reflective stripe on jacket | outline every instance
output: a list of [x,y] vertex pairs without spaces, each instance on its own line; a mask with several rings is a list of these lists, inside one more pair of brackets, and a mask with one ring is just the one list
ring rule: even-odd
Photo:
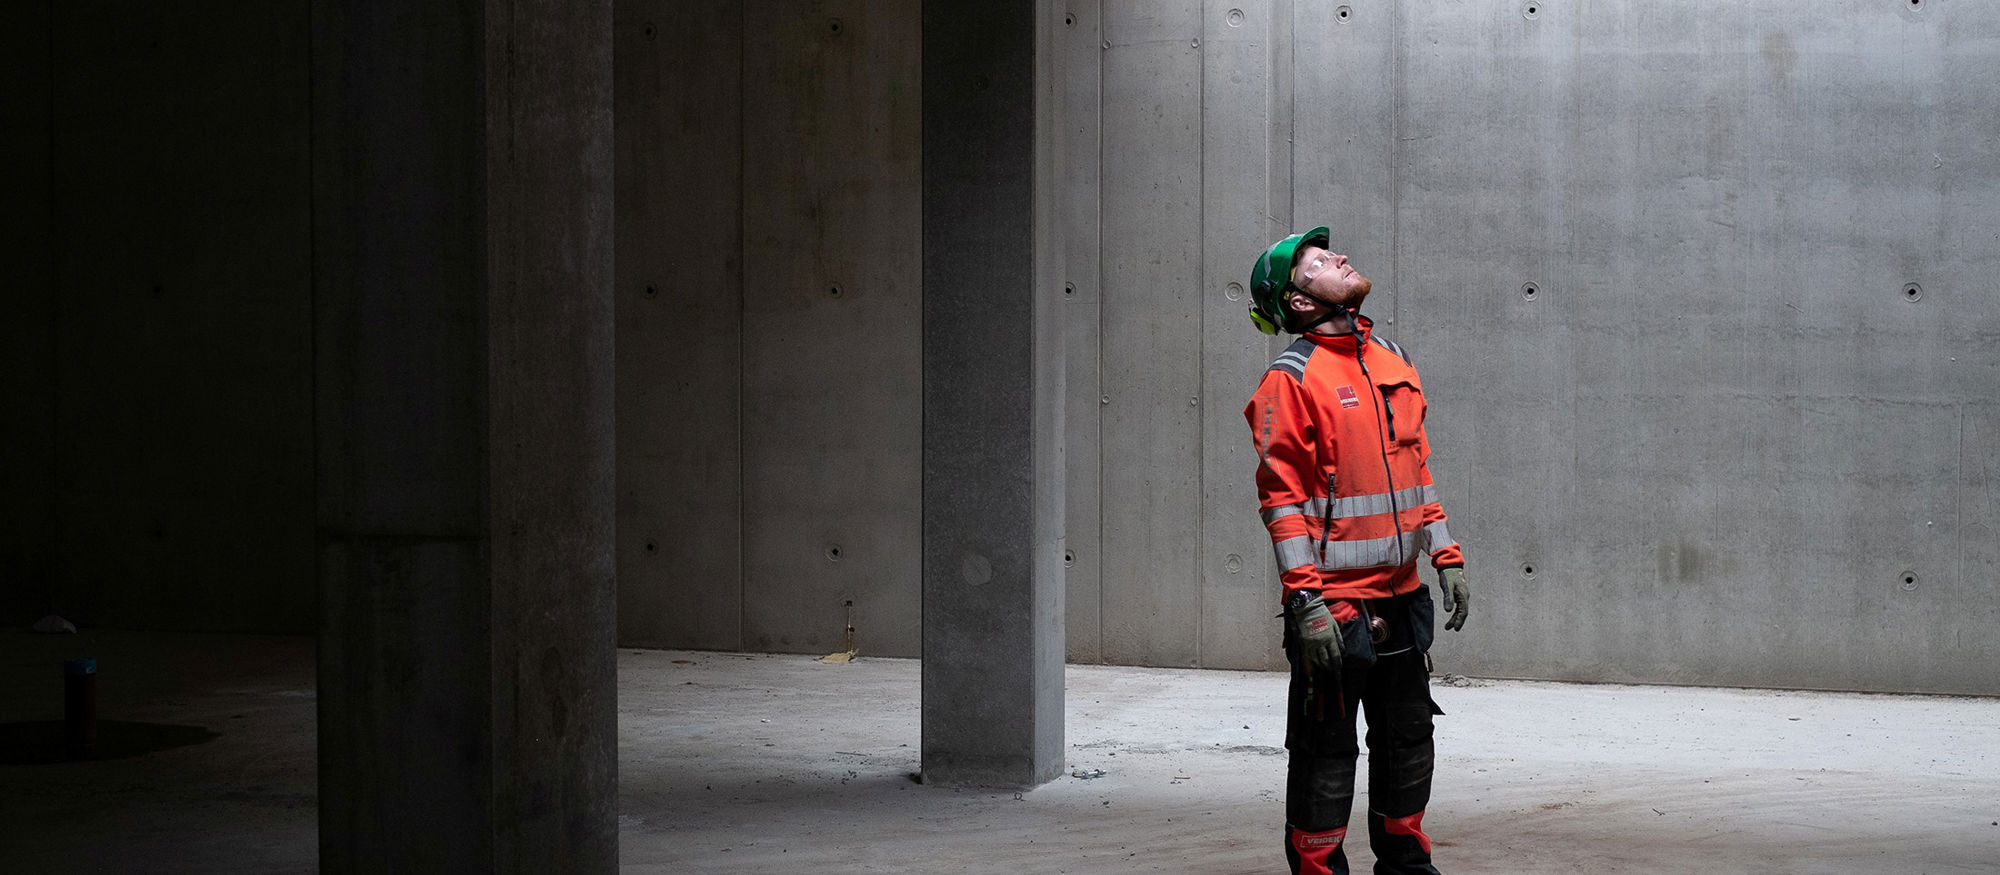
[[1372,321],[1358,316],[1364,340],[1359,345],[1353,336],[1302,335],[1272,363],[1245,412],[1260,459],[1256,477],[1263,521],[1269,530],[1286,597],[1302,587],[1323,590],[1328,598],[1381,598],[1417,588],[1416,559],[1426,554],[1436,568],[1463,565],[1462,551],[1450,535],[1427,465],[1429,446],[1423,429],[1426,407],[1418,374],[1401,348],[1372,334]]

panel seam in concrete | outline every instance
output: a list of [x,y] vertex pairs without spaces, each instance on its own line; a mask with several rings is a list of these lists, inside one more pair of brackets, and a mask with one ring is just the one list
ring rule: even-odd
[[315,111],[320,99],[316,92],[317,42],[314,38],[316,6],[308,6],[303,17],[306,54],[304,72],[307,113],[305,148],[306,274],[307,392],[309,426],[308,457],[310,468],[308,498],[313,515],[311,602],[313,613],[312,628],[316,642],[321,625],[323,562],[329,541],[319,522],[322,494],[321,386],[319,273],[320,253],[318,245],[319,205],[315,175],[319,166],[317,149],[319,126]]
[[[1210,215],[1206,198],[1208,169],[1207,117],[1208,101],[1207,61],[1215,41],[1211,40],[1197,54],[1197,129],[1201,138],[1197,148],[1198,182],[1196,188],[1197,214],[1202,222],[1197,235],[1204,243],[1209,240]],[[1195,456],[1195,495],[1202,498],[1198,503],[1197,533],[1210,532],[1210,508],[1207,499],[1207,467],[1204,463],[1211,436],[1208,431],[1208,418],[1203,411],[1214,399],[1199,399],[1203,403],[1195,405],[1197,444]],[[1206,587],[1202,586],[1207,570],[1207,537],[1195,538],[1193,578],[1195,582],[1194,641],[1194,664],[1198,667],[1206,665],[1205,639]],[[1205,244],[1200,250],[1192,273],[1202,287],[1196,297],[1197,336],[1201,338],[1200,358],[1205,362],[1209,355],[1206,282],[1209,253]],[[1208,9],[1204,3],[1196,30],[1197,36],[1207,33]],[[1195,384],[1197,394],[1205,394],[1204,376],[1197,372]]]
[[[748,386],[747,368],[748,320],[747,284],[741,267],[749,250],[749,223],[746,218],[748,179],[747,168],[740,163],[737,174],[738,270],[735,274],[737,309],[736,426],[736,540],[738,561],[735,585],[737,597],[736,650],[746,649],[748,638],[748,578],[750,565],[746,523],[749,449],[745,421]],[[736,148],[742,150],[746,141],[750,89],[745,85],[749,52],[746,4],[737,4],[738,28],[737,74],[738,96]]]
[[1296,7],[1287,5],[1291,20],[1288,27],[1288,66],[1285,73],[1287,83],[1286,94],[1286,164],[1287,208],[1284,220],[1284,233],[1289,234],[1296,220],[1297,187],[1297,155],[1296,142],[1297,130],[1296,107],[1296,94],[1298,86],[1297,37],[1298,32]]
[[1390,222],[1391,285],[1389,299],[1389,325],[1394,327],[1402,298],[1400,290],[1404,277],[1401,214],[1407,176],[1404,172],[1402,131],[1403,97],[1406,90],[1406,54],[1401,43],[1404,8],[1401,3],[1393,5],[1390,22],[1390,51],[1392,55],[1393,75],[1389,100],[1391,111],[1391,172],[1395,182],[1391,185]]
[[[1093,359],[1096,365],[1097,389],[1101,396],[1106,390],[1104,384],[1104,311],[1105,261],[1103,257],[1104,222],[1103,181],[1105,128],[1103,75],[1108,39],[1105,35],[1104,3],[1098,0],[1095,11],[1099,48],[1095,67],[1097,80],[1095,111],[1096,115],[1097,183],[1095,238],[1097,257],[1093,292],[1097,302],[1096,319],[1098,323]],[[1108,508],[1104,501],[1106,461],[1104,434],[1105,405],[1100,404],[1094,417],[1095,449],[1097,456],[1095,489],[1097,502],[1095,550],[1097,554],[1095,565],[1097,569],[1096,596],[1098,602],[1095,650],[1099,664],[1108,662],[1106,642],[1105,531],[1104,518]]]
[[57,108],[58,71],[56,1],[46,3],[46,109],[47,147],[46,170],[47,187],[48,281],[45,291],[49,303],[46,326],[48,347],[47,360],[50,389],[46,411],[49,442],[46,460],[53,475],[45,491],[48,542],[40,569],[44,611],[58,611],[55,580],[59,578],[61,550],[56,546],[67,543],[60,495],[63,489],[57,479],[66,468],[62,463],[65,443],[60,437],[61,411],[64,396],[62,374],[62,284],[60,275],[62,235],[59,231],[58,185]]

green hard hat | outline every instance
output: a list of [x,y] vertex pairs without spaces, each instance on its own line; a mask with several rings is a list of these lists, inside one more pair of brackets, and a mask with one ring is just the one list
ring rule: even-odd
[[1284,306],[1286,290],[1295,288],[1292,284],[1292,275],[1298,250],[1305,245],[1317,245],[1323,248],[1329,247],[1330,237],[1328,226],[1319,226],[1305,232],[1288,236],[1270,246],[1255,261],[1251,276],[1251,302],[1249,310],[1252,321],[1261,332],[1272,336],[1290,330],[1288,314]]

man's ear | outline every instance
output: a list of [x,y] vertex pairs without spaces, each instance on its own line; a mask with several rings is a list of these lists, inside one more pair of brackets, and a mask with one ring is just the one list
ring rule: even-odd
[[1314,302],[1309,300],[1307,295],[1296,292],[1286,298],[1286,304],[1291,309],[1298,312],[1305,312],[1311,309]]

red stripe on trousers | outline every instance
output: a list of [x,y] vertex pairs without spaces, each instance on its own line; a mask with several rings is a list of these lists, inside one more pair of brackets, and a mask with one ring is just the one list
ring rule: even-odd
[[1420,811],[1409,816],[1396,818],[1385,818],[1384,827],[1386,832],[1390,834],[1414,836],[1425,854],[1431,854],[1431,841],[1421,828],[1424,812]]

